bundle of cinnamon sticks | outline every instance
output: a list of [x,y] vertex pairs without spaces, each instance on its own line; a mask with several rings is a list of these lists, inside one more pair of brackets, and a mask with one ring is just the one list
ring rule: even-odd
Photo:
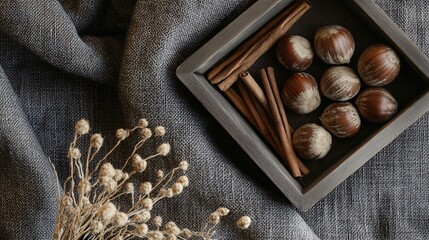
[[218,84],[218,86],[222,91],[226,91],[228,89],[237,81],[240,74],[246,71],[266,52],[289,30],[291,26],[311,8],[311,4],[306,0],[297,0],[295,3],[288,7],[269,22],[237,49],[232,55],[210,71],[207,75],[208,80],[213,84]]
[[[293,148],[291,133],[293,130],[289,125],[284,109],[275,77],[274,69],[270,67],[259,71],[262,80],[263,90],[251,75],[247,71],[259,58],[273,46],[300,17],[310,9],[311,5],[307,0],[298,0],[275,17],[242,45],[228,58],[215,67],[208,73],[207,77],[210,82],[217,85],[250,123],[255,127],[286,163],[294,177],[301,177],[309,172],[308,168],[299,160]],[[240,93],[237,93],[231,86],[236,82]]]

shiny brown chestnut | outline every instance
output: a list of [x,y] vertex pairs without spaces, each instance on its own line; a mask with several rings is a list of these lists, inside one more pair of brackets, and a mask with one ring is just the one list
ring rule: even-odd
[[332,140],[331,134],[323,127],[313,123],[309,123],[311,124],[306,124],[296,129],[293,135],[293,144],[294,148],[297,153],[301,158],[309,160],[320,159],[326,156],[330,149],[331,148]]
[[317,55],[320,59],[326,63],[338,65],[343,64],[349,63],[355,49],[355,43],[352,34],[345,28],[341,26],[337,25],[331,25],[319,28],[316,33],[314,39],[314,45],[315,51]]
[[381,44],[376,44],[368,47],[361,55],[358,61],[358,72],[362,79],[367,85],[372,86],[383,86],[388,84],[396,78],[399,73],[400,69],[400,60],[398,56],[393,49],[385,45]]
[[320,88],[323,95],[332,100],[337,101],[346,101],[356,96],[360,89],[361,85],[359,78],[355,72],[351,68],[344,66],[333,66],[326,71],[321,78],[320,84]]
[[280,40],[276,50],[278,59],[283,66],[287,69],[293,71],[303,71],[309,67],[313,63],[314,54],[310,42],[305,38],[300,36],[294,35],[284,37]]
[[296,112],[300,114],[304,114],[309,113],[313,111],[319,107],[321,100],[317,84],[313,76],[307,73],[295,73],[287,80],[283,86],[281,94],[284,103],[287,107]]
[[363,118],[371,122],[377,123],[381,123],[386,121],[393,117],[396,113],[398,108],[398,104],[394,97],[386,90],[382,88],[370,88],[360,93],[356,101],[356,105],[359,112]]
[[357,110],[351,103],[347,102],[340,102],[336,103],[332,103],[325,109],[320,118],[323,126],[327,129],[334,135],[340,138],[345,138],[354,136],[359,130],[361,125],[361,121]]

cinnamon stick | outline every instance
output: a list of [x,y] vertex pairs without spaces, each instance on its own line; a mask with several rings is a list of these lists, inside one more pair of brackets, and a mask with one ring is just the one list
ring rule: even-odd
[[243,115],[250,123],[256,127],[258,127],[255,120],[253,116],[246,105],[241,97],[231,88],[224,92],[227,97],[234,105]]
[[241,95],[244,101],[244,102],[250,111],[254,118],[257,125],[260,130],[260,132],[266,139],[270,139],[272,140],[271,136],[266,127],[258,111],[252,101],[250,95],[242,82],[237,82]]
[[231,56],[222,62],[208,73],[207,77],[210,81],[217,75],[226,67],[232,63],[244,54],[250,48],[263,36],[288,15],[289,15],[292,10],[296,8],[296,7],[301,1],[297,1],[292,5],[288,7],[265,25],[254,35],[251,37],[234,52]]
[[[253,104],[256,108],[259,114],[272,139],[271,140],[267,139],[267,140],[278,154],[283,160],[283,161],[287,163],[285,153],[282,148],[282,145],[280,140],[275,130],[273,129],[272,124],[268,119],[267,115],[265,111],[261,105],[252,94],[250,96]],[[299,166],[301,172],[305,175],[309,173],[309,170],[298,158],[298,162]]]
[[283,123],[272,88],[265,69],[261,69],[260,72],[262,79],[263,86],[265,91],[266,95],[273,117],[274,122],[279,134],[279,135],[286,158],[286,160],[290,168],[291,172],[294,177],[298,177],[302,176],[301,172],[299,168],[298,160],[294,152],[293,148],[289,139],[287,138],[285,126],[284,127]]
[[285,128],[285,134],[289,141],[288,142],[289,147],[290,145],[292,157],[298,160],[298,162],[300,162],[298,157],[292,145],[292,132],[285,112],[282,100],[280,96],[279,87],[278,89],[277,82],[275,76],[274,68],[270,67],[267,68],[268,79],[270,83],[271,88],[276,101],[283,125]]
[[267,112],[269,113],[269,106],[267,100],[263,91],[255,80],[248,71],[240,74],[240,77],[249,90],[256,98],[262,105]]
[[285,127],[286,133],[286,135],[289,140],[289,142],[292,142],[291,133],[289,126],[290,126],[287,119],[286,112],[285,114],[283,103],[281,98],[280,95],[276,80],[275,75],[274,69],[272,67],[268,67],[267,69],[268,79],[269,81],[278,107],[282,122]]
[[[246,85],[249,90],[252,94],[254,96],[255,96],[258,101],[264,108],[269,117],[271,118],[271,115],[270,108],[267,101],[266,97],[263,91],[259,85],[251,75],[249,72],[245,72],[241,74],[240,73],[240,77]],[[287,135],[289,136],[293,133],[293,129],[288,123],[288,131],[291,133]],[[277,91],[278,93],[277,84],[276,86]]]
[[[238,79],[238,75],[243,72],[247,71],[257,60],[262,55],[272,47],[300,17],[310,9],[311,5],[306,1],[302,1],[287,17],[281,21],[270,31],[263,37],[254,44],[251,49],[247,50],[249,52],[245,60],[237,64],[234,64],[233,67],[234,71],[230,74],[217,85],[223,91],[227,90]],[[225,70],[224,70],[213,79],[214,82],[216,78],[222,78]]]

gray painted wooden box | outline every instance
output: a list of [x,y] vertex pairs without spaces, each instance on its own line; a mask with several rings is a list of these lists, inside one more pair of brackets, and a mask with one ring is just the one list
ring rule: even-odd
[[[364,49],[372,43],[383,42],[392,46],[399,54],[402,60],[401,73],[395,81],[386,87],[399,102],[399,111],[395,118],[387,123],[377,125],[364,122],[358,135],[348,140],[335,139],[330,153],[323,159],[305,163],[312,170],[309,175],[299,180],[293,178],[278,157],[260,136],[228,101],[216,87],[208,82],[205,76],[207,71],[278,13],[290,4],[293,0],[259,0],[178,67],[177,76],[258,165],[297,208],[305,212],[353,173],[421,116],[429,110],[429,60],[372,0],[313,0],[311,10],[292,27],[287,34],[297,34],[312,39],[317,28],[330,24],[339,24],[349,29],[355,38],[356,50],[349,66],[356,69],[357,59]],[[289,73],[278,64],[273,48],[260,58],[249,71],[257,77],[257,69],[271,65],[276,69],[280,86]],[[305,116],[300,116],[287,112],[291,125],[295,128],[309,122],[318,122],[318,118],[326,105],[330,103],[327,99],[323,99],[321,107],[315,112]],[[328,65],[316,60],[308,71],[318,79]]]

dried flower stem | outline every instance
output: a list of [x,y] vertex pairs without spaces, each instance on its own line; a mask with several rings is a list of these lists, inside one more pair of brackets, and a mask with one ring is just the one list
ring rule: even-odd
[[[139,191],[135,190],[133,183],[128,180],[135,175],[142,173],[146,170],[147,162],[157,157],[166,156],[170,151],[170,145],[166,143],[160,144],[155,153],[145,158],[140,157],[138,153],[148,139],[152,137],[152,131],[147,128],[148,124],[147,119],[141,119],[136,127],[129,129],[118,129],[116,133],[117,141],[113,148],[104,155],[92,170],[90,163],[96,159],[104,140],[100,134],[92,134],[86,157],[83,158],[78,146],[80,142],[81,137],[89,132],[89,123],[85,120],[81,120],[76,123],[73,140],[69,146],[68,157],[70,161],[70,175],[64,183],[64,194],[59,193],[60,197],[58,201],[58,212],[54,232],[54,240],[89,239],[99,240],[110,239],[119,240],[141,238],[154,240],[171,239],[188,239],[192,237],[200,237],[204,239],[211,239],[215,232],[214,228],[219,222],[219,217],[214,218],[213,226],[206,231],[192,231],[188,229],[181,229],[173,222],[168,222],[162,228],[162,219],[158,216],[152,217],[151,212],[155,204],[163,198],[170,198],[180,195],[190,183],[186,175],[178,176],[179,171],[185,172],[189,165],[186,161],[182,161],[165,175],[159,169],[157,173],[158,180],[153,188],[151,182],[141,183]],[[141,130],[140,134],[141,138],[135,145],[133,150],[120,169],[114,167],[109,159],[116,148],[136,130]],[[118,199],[126,195],[130,196],[131,206],[123,212],[117,204]],[[165,135],[165,128],[159,125],[155,130],[155,136],[159,137]],[[147,224],[151,219],[155,224],[151,230]],[[132,171],[126,172],[127,165],[131,165]],[[230,211],[222,210],[223,214]],[[86,162],[83,166],[82,159]],[[212,216],[209,221],[213,220]]]

